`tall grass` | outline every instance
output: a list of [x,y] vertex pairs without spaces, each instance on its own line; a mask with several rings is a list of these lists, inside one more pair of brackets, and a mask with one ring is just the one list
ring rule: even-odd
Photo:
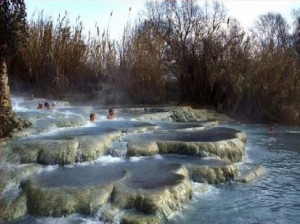
[[[24,87],[30,86],[37,95],[49,95],[60,98],[85,94],[91,97],[95,97],[109,85],[111,92],[122,90],[133,103],[166,103],[170,98],[169,88],[174,90],[171,94],[180,96],[180,102],[187,102],[204,106],[212,106],[221,111],[250,118],[260,119],[270,122],[300,122],[300,110],[299,106],[300,94],[300,81],[299,56],[296,52],[293,44],[287,41],[281,41],[265,40],[263,47],[258,45],[259,41],[245,31],[234,18],[227,17],[224,6],[219,2],[201,5],[193,0],[179,2],[166,0],[161,2],[153,1],[147,3],[143,19],[133,25],[128,21],[123,30],[123,34],[120,40],[113,40],[110,36],[110,25],[101,31],[96,25],[96,36],[84,35],[83,26],[78,17],[73,26],[69,21],[67,13],[54,21],[40,13],[37,19],[30,21],[28,25],[28,37],[19,50],[18,56],[10,59],[10,78],[12,83],[24,83]],[[273,18],[281,19],[280,38],[287,38],[281,31],[287,32],[288,28],[279,14]],[[260,18],[272,19],[274,15],[269,14]],[[114,19],[112,13],[109,19]]]

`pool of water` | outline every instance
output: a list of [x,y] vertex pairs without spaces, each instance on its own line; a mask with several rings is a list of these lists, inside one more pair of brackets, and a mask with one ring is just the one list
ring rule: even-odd
[[288,224],[300,222],[300,127],[276,126],[274,132],[268,132],[265,125],[257,124],[253,125],[245,124],[233,124],[227,126],[246,131],[248,141],[246,147],[246,161],[263,164],[266,169],[266,173],[248,184],[234,182],[213,186],[207,193],[195,195],[191,204],[179,214],[167,223],[234,223],[238,224],[245,223],[277,223]]
[[[242,223],[285,224],[300,223],[300,127],[284,126],[275,126],[274,132],[269,132],[264,124],[247,124],[234,123],[221,126],[244,131],[247,135],[247,141],[245,153],[245,162],[261,164],[266,168],[265,174],[248,183],[232,182],[209,186],[205,192],[195,190],[192,200],[182,211],[178,211],[167,223],[175,224],[188,223],[194,224],[203,223],[234,223],[238,224]],[[152,186],[148,183],[160,184],[160,180],[165,178],[162,172],[161,179],[156,176],[157,172],[164,171],[166,176],[177,164],[187,161],[199,164],[199,160],[195,161],[183,156],[167,155],[169,156],[135,157],[128,159],[121,157],[104,156],[98,160],[64,167],[52,166],[44,167],[39,176],[40,183],[45,187],[55,187],[71,185],[82,186],[99,182],[112,181],[116,178],[120,178],[128,172],[132,173],[132,180],[128,183],[131,187]],[[174,129],[174,131],[158,135],[169,140],[179,139],[189,141],[197,140],[210,141],[215,140],[211,137],[214,132],[222,133],[222,128],[212,129],[211,133],[201,135],[201,131],[192,131],[188,137],[181,129],[201,127],[201,123],[177,124],[169,122],[137,121],[127,113],[120,113],[117,119],[111,122],[107,121],[104,114],[106,110],[98,110],[96,123],[88,123],[81,127],[58,128],[49,133],[44,134],[50,138],[57,138],[57,136],[69,136],[94,135],[115,130],[126,131],[131,128],[153,127],[157,132],[166,129]],[[6,223],[38,224],[42,223],[51,224],[57,223],[62,224],[70,223],[75,224],[88,224],[101,223],[98,218],[102,215],[98,213],[92,217],[75,214],[60,218],[46,217],[33,217],[28,215],[17,221]],[[130,134],[112,144],[112,148],[120,148],[120,154],[124,155],[124,149],[127,141],[138,136],[144,140],[157,138],[155,131],[143,134]],[[62,104],[61,108],[57,108],[54,114],[68,114],[75,113],[87,118],[89,113],[96,109],[92,107],[74,107]],[[51,111],[37,111],[29,106],[21,108],[22,104],[18,104],[14,106],[21,112],[30,110],[34,113],[47,113],[52,116]],[[219,165],[216,161],[207,160],[200,161],[202,165],[210,164]],[[222,138],[231,138],[235,131],[223,133]],[[193,183],[194,188],[198,188],[199,184]],[[102,171],[106,175],[101,175]]]

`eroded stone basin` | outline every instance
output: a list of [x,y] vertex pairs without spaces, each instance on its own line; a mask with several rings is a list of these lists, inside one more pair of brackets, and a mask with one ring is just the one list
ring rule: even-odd
[[[181,167],[180,159],[175,156],[168,156],[164,157],[160,156],[153,156],[155,157],[144,158],[122,159],[115,158],[116,162],[108,163],[100,161],[95,161],[89,165],[82,165],[78,164],[65,167],[60,167],[50,172],[42,173],[34,178],[37,185],[42,188],[80,187],[83,187],[96,184],[101,184],[107,182],[113,182],[122,179],[127,174],[124,180],[130,188],[134,188],[151,189],[169,186],[176,184],[176,181],[180,180],[175,172]],[[206,161],[205,164],[209,164]]]
[[33,111],[29,111],[19,112],[18,115],[24,119],[30,121],[32,124],[30,128],[24,129],[13,134],[14,137],[23,137],[33,135],[37,135],[51,131],[55,131],[60,128],[73,127],[83,126],[86,125],[87,121],[83,116],[76,114],[64,114],[59,112],[55,110],[56,111],[49,110]]
[[[193,194],[192,182],[205,182],[212,184],[233,180],[237,177],[237,167],[232,162],[241,161],[246,140],[244,133],[230,128],[210,128],[217,125],[219,121],[228,119],[212,115],[204,110],[198,111],[189,107],[175,108],[158,108],[126,109],[116,108],[117,118],[113,120],[106,120],[107,108],[95,106],[70,106],[64,103],[51,110],[36,110],[37,100],[22,104],[26,109],[19,114],[32,120],[32,127],[18,136],[34,135],[16,139],[5,145],[2,160],[4,164],[8,162],[23,166],[19,163],[31,163],[38,167],[27,175],[19,175],[14,178],[14,173],[4,176],[8,181],[2,183],[1,187],[8,189],[12,186],[19,190],[17,197],[6,197],[5,212],[0,216],[1,220],[12,220],[27,214],[35,216],[60,217],[75,213],[80,213],[94,218],[101,212],[101,221],[128,223],[158,223],[166,220],[190,201]],[[88,121],[90,112],[96,112],[96,121],[92,123]],[[11,214],[18,210],[15,216]]]
[[138,156],[143,155],[143,156],[159,154],[177,154],[194,156],[199,157],[209,157],[213,156],[222,158],[223,159],[227,159],[232,162],[238,162],[242,160],[246,139],[245,134],[237,130],[229,128],[212,128],[199,131],[179,131],[165,132],[147,133],[127,136],[125,139],[128,143],[127,156]]
[[166,130],[183,129],[202,129],[205,127],[199,123],[193,122],[180,123],[170,122],[157,122],[157,123],[161,129]]
[[57,134],[53,134],[35,137],[20,139],[11,143],[6,146],[5,156],[7,161],[17,163],[38,163],[46,165],[53,165],[57,164],[62,165],[71,164],[77,162],[87,161],[96,159],[98,156],[106,154],[106,152],[110,143],[122,135],[122,131],[113,131],[111,130],[97,135],[88,134],[84,133],[84,129],[80,131],[78,131],[77,136],[73,133]]
[[166,161],[170,161],[179,163],[183,165],[188,168],[190,178],[195,182],[199,182],[203,183],[206,182],[210,184],[215,184],[225,182],[230,180],[234,180],[238,175],[238,171],[237,166],[225,160],[218,159],[211,157],[200,158],[198,157],[183,155],[170,154],[166,154],[161,157]]
[[[78,165],[70,167],[59,168],[50,172],[42,173],[31,178],[26,183],[26,190],[29,209],[30,214],[37,215],[50,215],[56,217],[76,212],[87,214],[93,214],[100,206],[110,202],[120,210],[127,209],[135,209],[141,212],[145,213],[149,212],[155,214],[159,212],[165,215],[169,215],[189,200],[191,195],[191,186],[186,168],[180,164],[155,157],[151,157],[146,160],[140,158],[138,161],[132,160],[122,160],[109,164],[101,162],[94,164],[84,166]],[[167,204],[160,202],[165,200]],[[140,204],[141,200],[144,203]]]
[[154,124],[145,122],[133,121],[127,120],[129,121],[117,120],[115,121],[104,121],[98,122],[96,121],[92,126],[88,126],[80,128],[67,129],[63,130],[59,130],[56,134],[60,135],[85,136],[94,135],[105,134],[109,132],[115,131],[119,131],[126,132],[131,129],[140,129],[138,128],[155,129],[157,126]]
[[134,163],[128,166],[129,174],[130,172],[130,177],[126,181],[126,185],[131,188],[138,189],[156,189],[176,185],[179,181],[183,179],[183,177],[175,173],[182,165],[178,163],[175,163],[171,160],[168,161],[163,159],[153,157],[149,159]]
[[93,166],[91,165],[89,166],[63,167],[61,167],[54,171],[40,174],[36,177],[37,185],[42,188],[52,188],[75,187],[83,187],[100,184],[109,183],[122,179],[126,175],[126,171],[125,167],[121,166],[109,165],[97,165]]
[[[52,164],[58,164],[63,165],[92,160],[96,159],[98,156],[107,154],[108,148],[111,142],[121,137],[124,132],[128,132],[129,130],[142,131],[149,129],[154,129],[157,127],[151,123],[135,121],[106,121],[96,122],[88,126],[72,128],[63,128],[46,134],[22,138],[12,142],[11,144],[7,144],[5,155],[7,161],[18,163],[38,163],[47,165]],[[46,122],[50,124],[52,122]]]
[[177,130],[175,129],[184,130],[182,129],[189,130],[202,130],[207,127],[212,127],[218,125],[218,121],[213,121],[212,119],[212,121],[186,122],[168,122],[158,121],[156,122],[158,126],[159,126],[161,130]]
[[161,156],[163,160],[171,162],[174,162],[182,164],[187,164],[197,166],[205,166],[218,167],[222,167],[232,164],[227,161],[219,159],[216,159],[212,157],[201,158],[192,156],[185,155],[167,154],[162,156]]
[[236,134],[241,132],[239,131],[234,129],[228,128],[217,127],[215,128],[208,129],[197,131],[190,131],[186,132],[182,131],[173,131],[157,133],[147,133],[136,135],[132,135],[125,138],[127,141],[139,139],[141,140],[154,141],[166,141],[189,142],[214,142],[218,141],[231,139],[236,138]]

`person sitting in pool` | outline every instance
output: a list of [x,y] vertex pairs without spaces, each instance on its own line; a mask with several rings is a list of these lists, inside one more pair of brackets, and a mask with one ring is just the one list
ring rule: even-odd
[[95,113],[91,113],[89,117],[90,117],[90,122],[94,122],[96,118],[96,114]]
[[110,108],[109,111],[108,116],[107,114],[107,119],[111,119],[115,118],[114,110]]
[[49,109],[50,109],[50,106],[48,102],[45,102],[44,104],[44,108]]
[[270,132],[274,132],[274,125],[273,127],[270,123],[268,126],[268,129]]
[[39,102],[38,105],[37,109],[43,109],[44,108],[44,104],[41,102]]

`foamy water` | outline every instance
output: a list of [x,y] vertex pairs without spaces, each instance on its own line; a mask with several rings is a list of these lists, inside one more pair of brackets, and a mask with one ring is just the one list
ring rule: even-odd
[[38,174],[46,173],[53,172],[58,169],[59,169],[59,165],[50,165],[46,166],[42,168],[39,169]]
[[193,192],[193,200],[196,201],[202,198],[207,197],[211,198],[213,197],[217,197],[217,196],[220,192],[221,191],[217,188],[215,186],[204,183],[202,183],[192,182]]
[[[99,217],[88,217],[86,218],[79,214],[75,213],[67,216],[58,218],[48,217],[42,217],[38,219],[36,219],[32,217],[32,219],[31,221],[36,224],[68,224],[72,223],[83,224],[108,224],[99,220]],[[116,222],[114,223],[109,223],[112,224],[119,224]],[[30,222],[26,222],[26,224],[30,224]]]
[[72,168],[77,167],[81,167],[93,165],[101,165],[105,166],[111,164],[117,163],[121,163],[125,161],[125,159],[120,157],[114,157],[110,155],[106,155],[108,156],[102,156],[98,158],[95,160],[88,161],[82,162],[78,162],[73,164],[65,165],[65,167]]
[[[240,166],[245,166],[244,162],[256,163],[264,165],[266,169],[266,173],[262,176],[247,184],[232,182],[215,185],[208,185],[200,183],[192,183],[193,191],[192,201],[186,205],[182,211],[178,211],[178,215],[168,222],[168,224],[190,223],[194,224],[203,223],[231,223],[235,224],[246,223],[298,223],[300,219],[300,209],[299,205],[300,197],[299,172],[300,156],[299,151],[300,139],[298,136],[300,133],[300,127],[276,126],[274,132],[269,132],[264,124],[259,124],[249,125],[247,124],[229,124],[224,126],[245,131],[248,139],[246,145],[244,161],[235,165]],[[99,209],[99,213],[90,217],[77,214],[73,214],[65,217],[57,218],[29,217],[26,221],[21,220],[19,223],[25,224],[40,223],[53,224],[76,223],[103,223],[98,219],[102,216]],[[88,117],[89,113],[94,110],[94,107],[89,107],[82,109],[72,107],[62,110],[58,107],[56,110],[46,111],[38,111],[41,113],[47,113],[48,118],[52,118],[55,114],[62,114],[68,116],[79,113],[84,112],[81,116],[87,120],[87,122],[84,126],[75,128],[83,128],[99,127],[107,120],[105,113],[97,112],[97,121],[92,123],[88,121]],[[134,167],[135,163],[148,161],[149,157],[131,157],[131,158],[108,156],[103,156],[93,161],[73,164],[65,167],[71,168],[78,166],[85,166],[98,165],[108,166],[115,163],[130,162]],[[22,99],[17,99],[13,104],[14,109],[25,112],[29,110],[37,111],[35,108],[31,109],[21,106]],[[45,166],[39,170],[39,174],[50,172],[54,172],[60,167],[56,165],[54,166]],[[119,116],[111,121],[112,127],[120,121],[137,121],[134,119],[129,119]],[[36,135],[56,135],[62,130],[73,129],[71,128],[60,128],[60,129],[48,131],[47,133]],[[113,147],[118,146],[122,151],[126,143],[122,138]],[[155,160],[163,160],[164,158],[160,155],[156,155],[151,158]]]
[[135,157],[130,157],[129,161],[132,162],[138,162],[142,160],[145,160],[145,157],[141,157],[133,156]]

